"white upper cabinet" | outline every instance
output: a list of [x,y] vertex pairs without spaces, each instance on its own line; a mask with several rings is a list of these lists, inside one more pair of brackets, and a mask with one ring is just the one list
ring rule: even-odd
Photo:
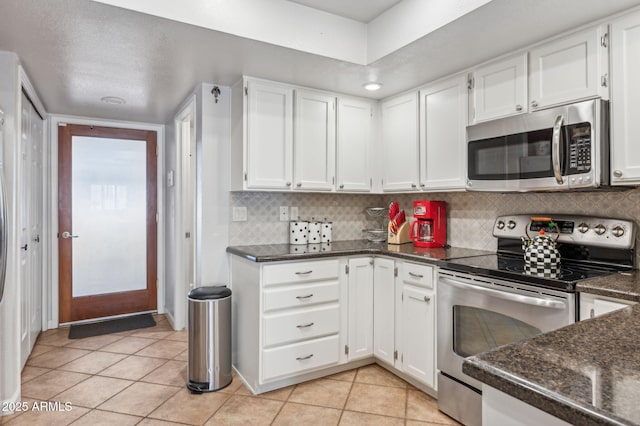
[[465,75],[459,76],[427,87],[419,91],[420,102],[420,187],[424,190],[452,190],[465,188],[466,170],[466,145],[465,130],[467,123],[467,109],[468,101],[467,80]]
[[611,149],[612,173],[611,180],[612,184],[640,184],[640,145],[637,138],[635,125],[640,117],[640,11],[622,17],[612,22],[611,29],[611,78],[612,84],[611,91]]
[[419,179],[419,152],[418,129],[418,95],[415,91],[408,94],[385,101],[381,104],[382,116],[382,185],[383,191],[398,191],[417,190]]
[[295,189],[306,190],[325,190],[329,191],[333,188],[335,180],[335,156],[336,124],[335,97],[313,91],[295,90],[295,97],[294,170]]
[[251,189],[290,189],[292,181],[293,114],[293,89],[273,83],[249,80],[247,84],[247,100],[246,135],[247,153],[246,188]]
[[367,192],[371,190],[372,182],[371,162],[372,148],[372,136],[371,132],[372,118],[372,103],[364,101],[346,98],[338,98],[337,146],[337,191],[352,191]]
[[608,100],[607,63],[608,53],[605,36],[606,26],[594,27],[545,44],[530,50],[529,62],[530,72],[529,78],[530,100],[530,109],[534,110],[550,106],[598,96]]
[[475,123],[522,113],[527,111],[527,54],[523,53],[519,55],[481,66],[473,70],[470,81],[473,92],[471,99],[470,121]]

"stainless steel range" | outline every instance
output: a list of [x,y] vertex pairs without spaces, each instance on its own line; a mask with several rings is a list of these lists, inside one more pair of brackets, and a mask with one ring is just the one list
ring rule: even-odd
[[[571,324],[576,321],[579,310],[575,287],[577,282],[594,277],[628,271],[634,268],[636,227],[633,221],[617,219],[562,215],[515,215],[498,217],[494,225],[493,235],[498,238],[498,252],[493,254],[448,261],[439,264],[440,268],[437,288],[438,354],[438,408],[465,425],[481,425],[481,383],[461,373],[464,358],[510,343]],[[521,237],[538,233],[541,229],[556,240],[561,259],[559,267],[544,273],[526,272]],[[549,222],[544,216],[554,219]]]

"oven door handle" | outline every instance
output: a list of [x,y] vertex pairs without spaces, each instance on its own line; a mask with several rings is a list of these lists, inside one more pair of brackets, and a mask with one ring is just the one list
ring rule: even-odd
[[566,303],[560,301],[524,295],[515,294],[507,292],[495,290],[487,288],[466,283],[461,283],[441,276],[439,280],[440,281],[452,286],[462,289],[473,290],[490,296],[499,298],[510,301],[532,305],[555,309],[566,309]]
[[564,119],[563,115],[558,115],[556,119],[555,124],[553,128],[552,139],[552,161],[553,171],[555,179],[558,184],[562,184],[564,180],[561,173],[560,164],[560,145],[561,129]]

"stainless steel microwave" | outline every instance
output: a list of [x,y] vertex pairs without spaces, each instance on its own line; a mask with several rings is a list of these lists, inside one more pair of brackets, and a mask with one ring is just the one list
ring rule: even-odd
[[607,101],[595,99],[473,125],[467,127],[467,189],[478,191],[517,192],[532,191],[554,191],[574,189],[596,188],[609,185],[609,106]]

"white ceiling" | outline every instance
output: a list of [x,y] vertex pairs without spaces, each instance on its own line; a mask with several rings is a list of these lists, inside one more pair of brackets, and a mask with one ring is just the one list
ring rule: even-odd
[[310,7],[319,10],[358,21],[364,23],[368,23],[393,6],[402,0],[309,0],[287,0],[289,1]]
[[[361,65],[316,55],[86,0],[0,0],[0,50],[16,51],[49,113],[164,124],[170,121],[177,107],[200,81],[232,86],[243,74],[344,93],[381,99],[564,31],[639,4],[640,0],[620,0],[605,2],[598,0],[495,0],[369,65]],[[361,84],[373,78],[385,83],[382,90],[373,93],[364,91]],[[122,106],[103,104],[99,99],[105,96],[119,96],[128,102]]]

